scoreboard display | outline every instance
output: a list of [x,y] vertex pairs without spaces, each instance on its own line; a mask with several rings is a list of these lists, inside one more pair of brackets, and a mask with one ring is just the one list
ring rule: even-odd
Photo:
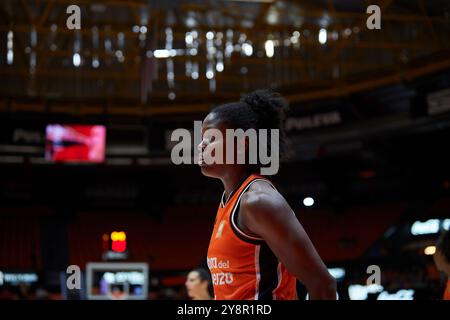
[[147,263],[127,263],[105,262],[94,262],[86,264],[86,286],[87,290],[86,295],[89,300],[146,300],[148,296],[149,268]]

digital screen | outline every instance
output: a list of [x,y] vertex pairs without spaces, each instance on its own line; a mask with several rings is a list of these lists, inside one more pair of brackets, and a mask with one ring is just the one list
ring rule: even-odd
[[94,299],[129,300],[146,299],[148,291],[148,265],[144,263],[87,263],[87,289],[88,299]]
[[138,270],[116,271],[102,271],[98,270],[93,272],[92,294],[101,296],[110,297],[118,299],[122,298],[127,298],[130,296],[142,296],[144,289],[144,285],[146,280],[143,272]]
[[18,285],[24,283],[30,284],[38,282],[38,276],[36,273],[32,272],[25,273],[19,272],[4,272],[0,271],[0,287],[4,285]]
[[103,125],[72,125],[52,124],[46,126],[46,141],[45,156],[46,160],[61,162],[88,162],[99,163],[104,161],[105,155],[106,129]]
[[352,300],[368,300],[370,295],[377,300],[414,300],[415,290],[413,289],[401,289],[397,291],[392,292],[385,290],[384,286],[373,284],[369,285],[365,285],[353,284],[348,287],[349,298]]

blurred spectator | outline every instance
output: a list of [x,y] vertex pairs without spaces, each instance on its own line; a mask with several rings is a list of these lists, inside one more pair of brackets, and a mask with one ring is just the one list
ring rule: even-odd
[[186,285],[187,293],[190,298],[194,300],[212,300],[211,287],[211,277],[209,273],[206,269],[201,268],[197,268],[189,272],[185,285]]
[[40,287],[36,289],[35,298],[37,300],[50,300],[50,296],[48,292],[45,288],[41,287]]
[[19,290],[18,299],[21,300],[33,300],[33,296],[31,292],[31,289],[29,285],[25,283],[21,283],[19,286]]

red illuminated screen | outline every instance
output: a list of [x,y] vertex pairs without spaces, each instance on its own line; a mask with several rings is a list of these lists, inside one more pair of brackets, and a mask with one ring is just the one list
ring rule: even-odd
[[46,126],[46,143],[45,156],[47,160],[66,162],[104,162],[105,150],[106,130],[104,126],[100,125],[68,125],[52,124]]

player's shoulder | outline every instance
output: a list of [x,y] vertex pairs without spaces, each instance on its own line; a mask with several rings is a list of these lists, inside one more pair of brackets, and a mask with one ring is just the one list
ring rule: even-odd
[[246,192],[242,195],[241,200],[241,209],[244,209],[244,211],[253,212],[270,212],[279,208],[283,205],[284,199],[276,189],[267,181],[263,180],[259,180],[252,183]]

